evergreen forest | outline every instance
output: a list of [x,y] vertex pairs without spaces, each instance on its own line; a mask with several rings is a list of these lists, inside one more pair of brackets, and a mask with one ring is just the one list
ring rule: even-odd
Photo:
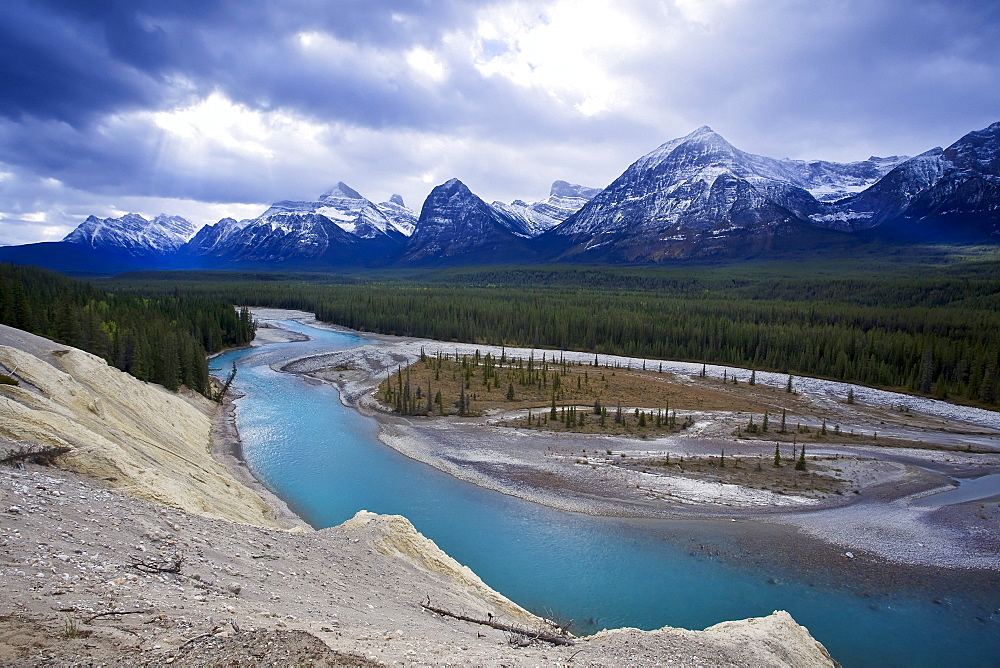
[[142,380],[158,383],[172,390],[184,385],[203,394],[209,394],[209,372],[206,355],[226,347],[246,344],[253,339],[255,328],[248,308],[237,312],[229,302],[193,294],[176,292],[150,297],[134,294],[117,294],[102,290],[90,284],[37,268],[0,264],[0,322],[89,352],[103,358],[110,364]]
[[912,258],[871,268],[864,262],[815,262],[636,268],[565,266],[449,269],[395,275],[247,274],[220,272],[152,272],[124,275],[107,284],[109,289],[128,294],[183,295],[252,306],[300,309],[316,313],[317,319],[364,331],[456,341],[703,362],[835,379],[989,407],[997,407],[1000,396],[1000,263],[993,257],[944,261]]

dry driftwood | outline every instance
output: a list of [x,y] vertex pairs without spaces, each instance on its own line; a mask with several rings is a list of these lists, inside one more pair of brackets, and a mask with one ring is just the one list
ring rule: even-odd
[[65,446],[51,447],[46,447],[35,444],[29,444],[9,451],[0,458],[0,464],[15,465],[25,461],[29,461],[43,465],[51,465],[56,458],[71,451],[71,448]]
[[179,574],[184,560],[183,555],[175,554],[172,561],[158,564],[154,563],[140,562],[133,563],[132,567],[145,573],[174,573]]
[[486,626],[512,634],[524,636],[529,639],[535,639],[557,645],[571,646],[575,643],[564,635],[501,623],[491,616],[487,619],[479,619],[459,614],[440,608],[432,606],[428,598],[428,602],[420,604],[422,608],[431,612],[459,620]]
[[98,618],[108,616],[128,615],[137,614],[146,614],[150,612],[149,608],[142,610],[115,610],[107,611],[95,614],[83,621],[88,624]]

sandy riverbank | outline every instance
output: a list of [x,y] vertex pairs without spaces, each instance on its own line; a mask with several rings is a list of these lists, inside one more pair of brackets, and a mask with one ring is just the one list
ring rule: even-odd
[[[511,415],[492,414],[477,418],[403,418],[391,415],[374,400],[373,390],[390,372],[419,358],[420,351],[465,354],[500,352],[499,348],[365,334],[372,343],[351,350],[302,358],[282,365],[281,370],[313,376],[338,386],[344,403],[378,417],[382,425],[380,440],[402,453],[474,484],[565,510],[622,517],[732,518],[779,523],[836,548],[835,554],[867,555],[874,563],[1000,570],[999,497],[938,508],[913,505],[914,500],[935,490],[952,488],[954,479],[1000,472],[1000,414],[856,386],[854,405],[842,401],[849,385],[795,377],[795,411],[790,421],[819,427],[822,419],[839,426],[846,438],[809,441],[808,459],[812,473],[837,479],[841,486],[833,492],[804,480],[801,489],[761,489],[623,463],[654,457],[710,457],[724,448],[727,456],[753,462],[772,457],[775,445],[771,440],[733,437],[737,426],[747,419],[746,413],[693,413],[694,426],[680,434],[655,440],[530,431],[502,426]],[[743,383],[738,390],[756,392],[758,401],[783,401],[784,375],[757,373],[757,388]],[[696,377],[702,366],[664,361],[682,383],[721,382],[717,379]],[[310,313],[262,310],[257,317],[277,317],[340,331],[346,330],[317,323]],[[601,356],[601,361],[638,368],[644,361]],[[565,358],[591,363],[592,354],[563,352]],[[530,351],[505,348],[507,357],[527,356]],[[864,440],[845,436],[854,432],[882,437]],[[728,376],[750,372],[725,368]]]

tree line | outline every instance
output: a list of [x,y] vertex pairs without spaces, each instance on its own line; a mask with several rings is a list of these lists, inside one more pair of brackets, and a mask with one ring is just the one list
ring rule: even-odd
[[174,391],[182,384],[207,396],[209,389],[209,371],[206,355],[228,347],[246,344],[253,339],[255,328],[249,309],[236,310],[226,301],[174,291],[153,297],[131,294],[116,294],[99,289],[90,284],[36,268],[1,264],[0,269],[0,322],[86,351],[103,358],[110,364],[142,380],[158,383]]
[[443,340],[694,361],[829,378],[996,407],[1000,393],[1000,282],[995,264],[966,271],[935,271],[918,267],[879,273],[854,272],[848,275],[815,276],[804,272],[746,271],[738,269],[690,268],[665,271],[619,268],[519,268],[446,271],[397,280],[355,279],[326,283],[314,276],[301,280],[236,280],[218,273],[209,280],[176,274],[151,280],[131,276],[128,289],[153,292],[178,288],[234,303],[313,311],[318,319],[365,331]]

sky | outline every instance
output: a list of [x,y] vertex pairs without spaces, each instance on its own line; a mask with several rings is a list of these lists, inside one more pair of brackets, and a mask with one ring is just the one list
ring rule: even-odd
[[5,0],[0,5],[0,245],[59,240],[89,216],[180,214],[199,226],[226,217],[257,217],[273,200],[312,200],[341,180],[376,203],[398,192],[416,212],[432,188],[456,176],[487,201],[542,200],[556,178],[593,187],[605,187],[636,159],[667,141],[707,124],[741,150],[781,158],[853,161],[876,155],[914,155],[1000,121],[1000,1],[984,0],[283,0]]

